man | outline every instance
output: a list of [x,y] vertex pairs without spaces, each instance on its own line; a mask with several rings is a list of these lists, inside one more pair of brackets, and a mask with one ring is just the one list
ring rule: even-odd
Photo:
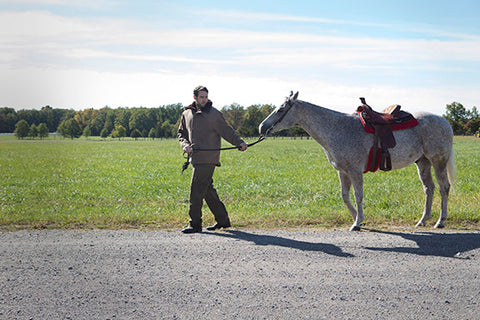
[[216,224],[206,228],[212,231],[222,228],[227,228],[231,226],[227,211],[224,205],[219,198],[217,193],[213,185],[213,175],[215,167],[220,165],[220,151],[196,151],[196,149],[219,149],[221,146],[221,138],[236,146],[242,151],[247,150],[247,145],[236,133],[232,127],[227,124],[221,112],[216,109],[212,106],[212,102],[208,98],[208,89],[203,86],[199,86],[194,89],[193,94],[194,102],[190,105],[185,107],[178,130],[178,137],[184,152],[189,154],[193,170],[190,191],[190,199],[189,210],[190,222],[188,227],[182,230],[183,233],[193,233],[202,232],[202,208],[204,198],[215,218]]

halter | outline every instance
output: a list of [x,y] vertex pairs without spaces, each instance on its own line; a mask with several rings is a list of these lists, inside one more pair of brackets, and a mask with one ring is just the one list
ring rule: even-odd
[[[283,113],[273,125],[266,131],[265,136],[267,136],[270,131],[279,123],[283,120],[288,112],[293,106],[295,103],[296,102],[291,100],[291,99],[293,95],[293,90],[288,98],[287,96],[284,104],[279,108],[277,112],[279,112],[281,109]],[[283,109],[287,109],[285,110],[283,112]]]

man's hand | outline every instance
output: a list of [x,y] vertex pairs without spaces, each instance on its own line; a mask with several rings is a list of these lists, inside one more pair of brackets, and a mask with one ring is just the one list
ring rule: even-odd
[[183,151],[188,154],[192,153],[192,148],[189,144],[188,146],[183,147]]
[[241,145],[240,143],[239,150],[241,151],[245,151],[248,147],[248,146],[244,141]]

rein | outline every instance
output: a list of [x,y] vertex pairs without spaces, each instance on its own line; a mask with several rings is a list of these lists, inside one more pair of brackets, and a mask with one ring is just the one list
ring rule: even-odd
[[[204,151],[218,151],[240,149],[239,147],[226,147],[222,148],[214,148],[210,149],[200,148],[193,148],[192,154],[193,152]],[[184,152],[184,157],[187,161],[182,165],[182,169],[181,174],[187,169],[190,162],[190,160],[191,154],[188,154]],[[247,147],[255,146],[254,145],[266,139],[266,135],[260,135],[256,142],[251,143],[247,143]]]

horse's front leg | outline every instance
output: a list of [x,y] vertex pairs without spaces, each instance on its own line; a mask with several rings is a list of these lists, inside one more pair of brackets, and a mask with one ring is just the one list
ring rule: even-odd
[[357,215],[356,219],[354,223],[350,229],[350,231],[360,231],[361,223],[362,225],[364,217],[363,210],[363,174],[361,171],[359,174],[355,175],[351,175],[351,179],[354,190],[354,194],[356,203],[357,211]]
[[352,205],[350,198],[350,191],[352,183],[352,179],[346,174],[339,171],[339,177],[341,184],[341,191],[342,199],[349,210],[355,223],[351,226],[350,231],[359,231],[361,224],[363,221],[363,177],[360,175],[360,179],[356,178],[353,183],[354,188],[354,192],[357,209]]

